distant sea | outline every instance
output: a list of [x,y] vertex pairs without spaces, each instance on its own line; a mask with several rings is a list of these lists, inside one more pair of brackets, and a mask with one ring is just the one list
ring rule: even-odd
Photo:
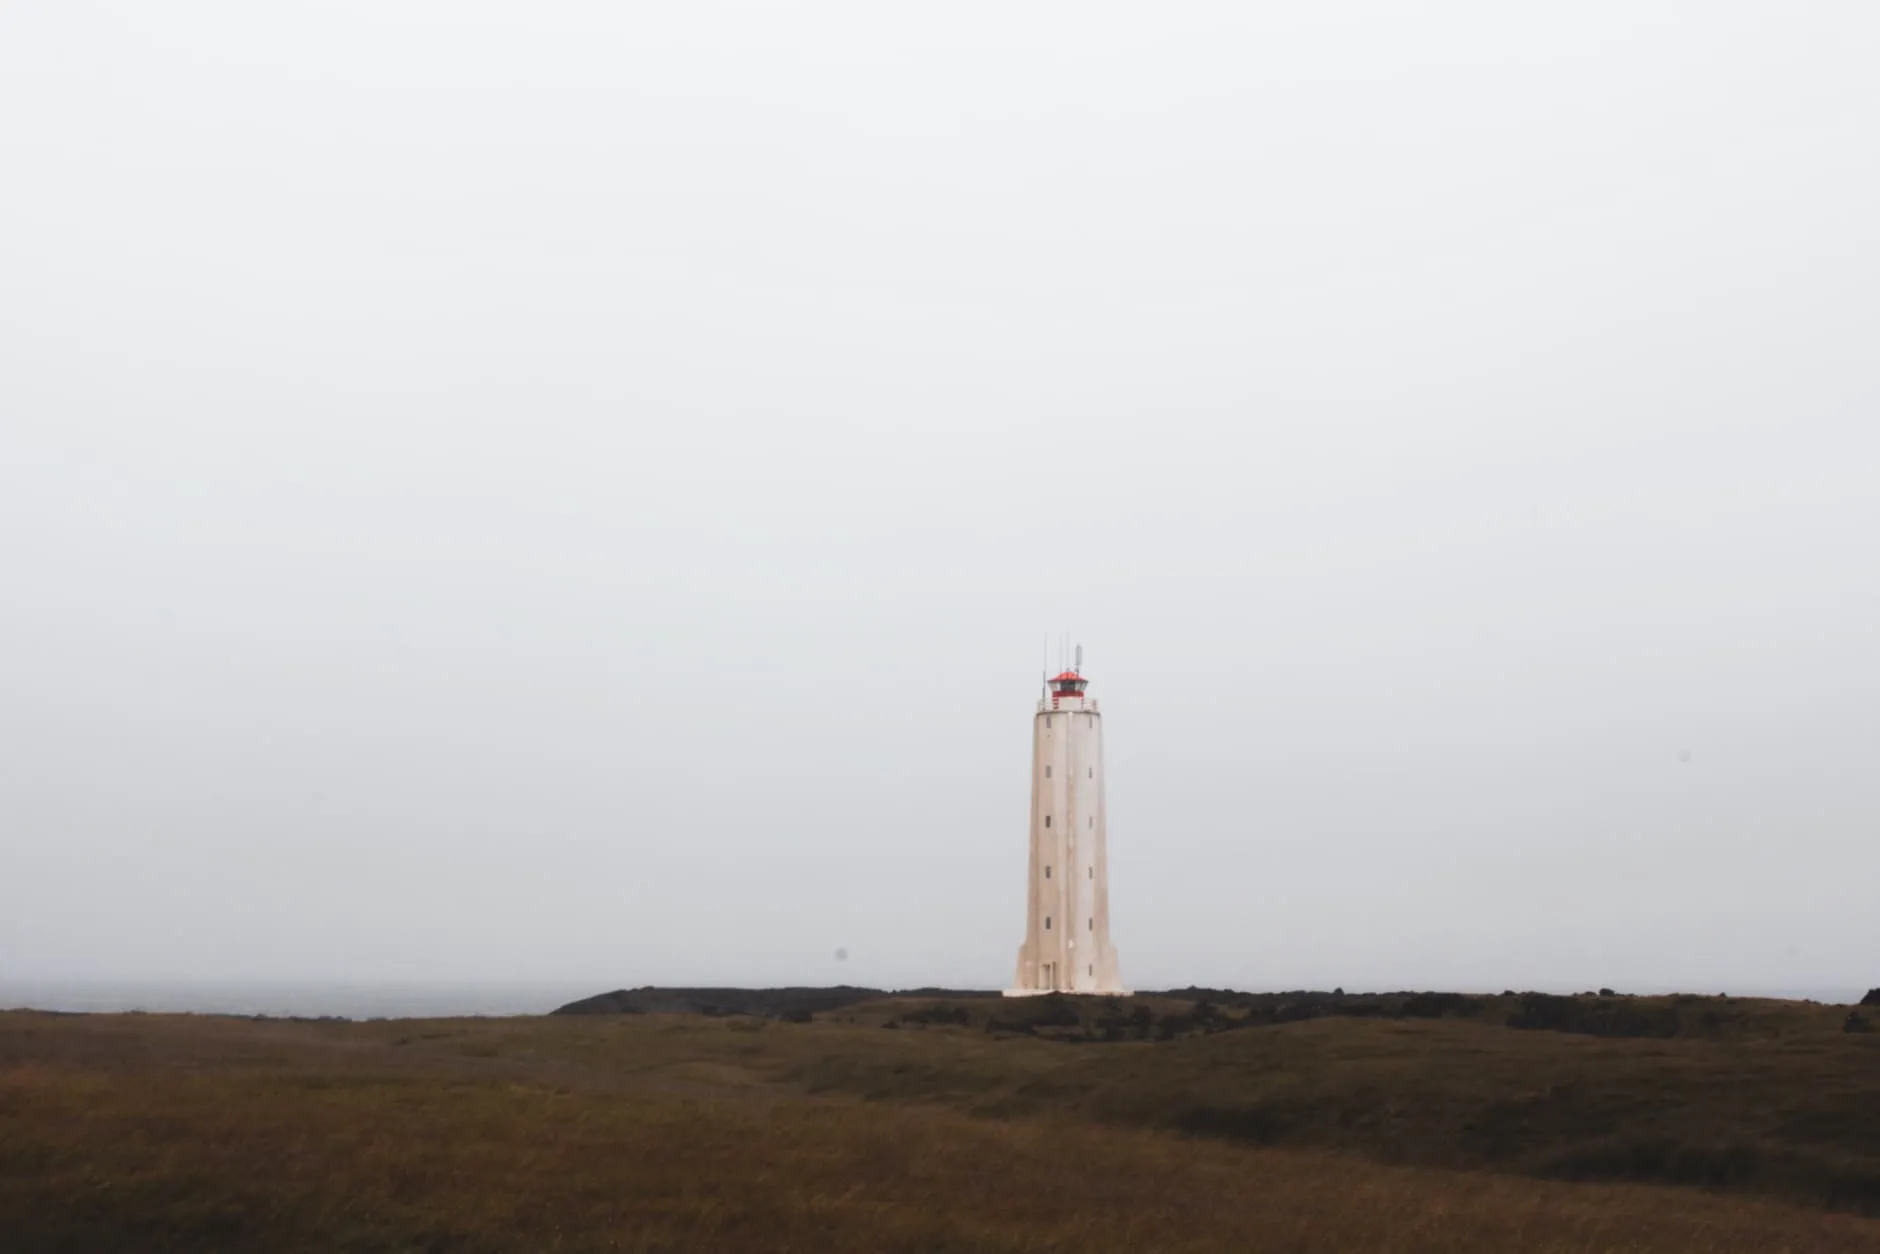
[[312,1017],[381,1018],[538,1015],[571,1001],[619,986],[604,983],[524,982],[217,982],[13,980],[0,976],[0,1009],[26,1008],[73,1012],[108,1012],[191,1013]]

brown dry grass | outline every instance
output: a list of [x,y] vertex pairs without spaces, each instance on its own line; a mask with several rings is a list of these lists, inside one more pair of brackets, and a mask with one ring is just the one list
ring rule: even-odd
[[[958,1031],[900,1032],[839,1024],[785,1025],[673,1018],[308,1024],[165,1016],[58,1017],[0,1013],[0,1251],[198,1250],[261,1251],[914,1250],[1424,1252],[1880,1251],[1880,1222],[1693,1190],[1533,1180],[1510,1174],[1381,1165],[1352,1154],[1262,1148],[1137,1126],[1095,1108],[1096,1095],[1186,1072],[1202,1087],[1232,1082],[1236,1064],[1193,1055],[1232,1038],[1102,1050]],[[1413,1061],[1442,1038],[1360,1039],[1350,1052]],[[1299,1024],[1282,1031],[1317,1054],[1308,1033],[1407,1025]]]

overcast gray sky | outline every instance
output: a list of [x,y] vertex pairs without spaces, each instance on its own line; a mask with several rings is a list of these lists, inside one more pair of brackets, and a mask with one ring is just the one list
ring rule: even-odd
[[456,979],[1004,985],[1022,937],[1029,722],[1045,632],[1075,632],[1108,717],[1114,939],[1136,986],[1857,988],[1880,983],[1880,425],[1880,8],[1868,3],[637,4],[553,2],[61,3],[0,6],[0,974],[28,978]]

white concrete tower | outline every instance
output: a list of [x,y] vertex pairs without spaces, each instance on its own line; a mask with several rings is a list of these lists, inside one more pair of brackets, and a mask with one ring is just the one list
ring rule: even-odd
[[1034,719],[1026,939],[1019,951],[1016,979],[1005,995],[1020,996],[1053,992],[1123,994],[1116,953],[1110,939],[1101,714],[1096,700],[1086,695],[1088,681],[1074,668],[1048,680]]

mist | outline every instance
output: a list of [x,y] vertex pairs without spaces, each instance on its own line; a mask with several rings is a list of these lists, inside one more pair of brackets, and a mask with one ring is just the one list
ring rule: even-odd
[[1048,641],[1071,633],[1106,712],[1111,912],[1124,978],[1138,987],[1861,989],[1876,982],[1880,810],[1878,314],[1880,11],[1858,4],[1592,3],[1539,14],[1497,5],[863,5],[356,2],[7,5],[0,22],[0,971],[16,979],[508,981],[1003,986],[1022,936],[1029,721]]

